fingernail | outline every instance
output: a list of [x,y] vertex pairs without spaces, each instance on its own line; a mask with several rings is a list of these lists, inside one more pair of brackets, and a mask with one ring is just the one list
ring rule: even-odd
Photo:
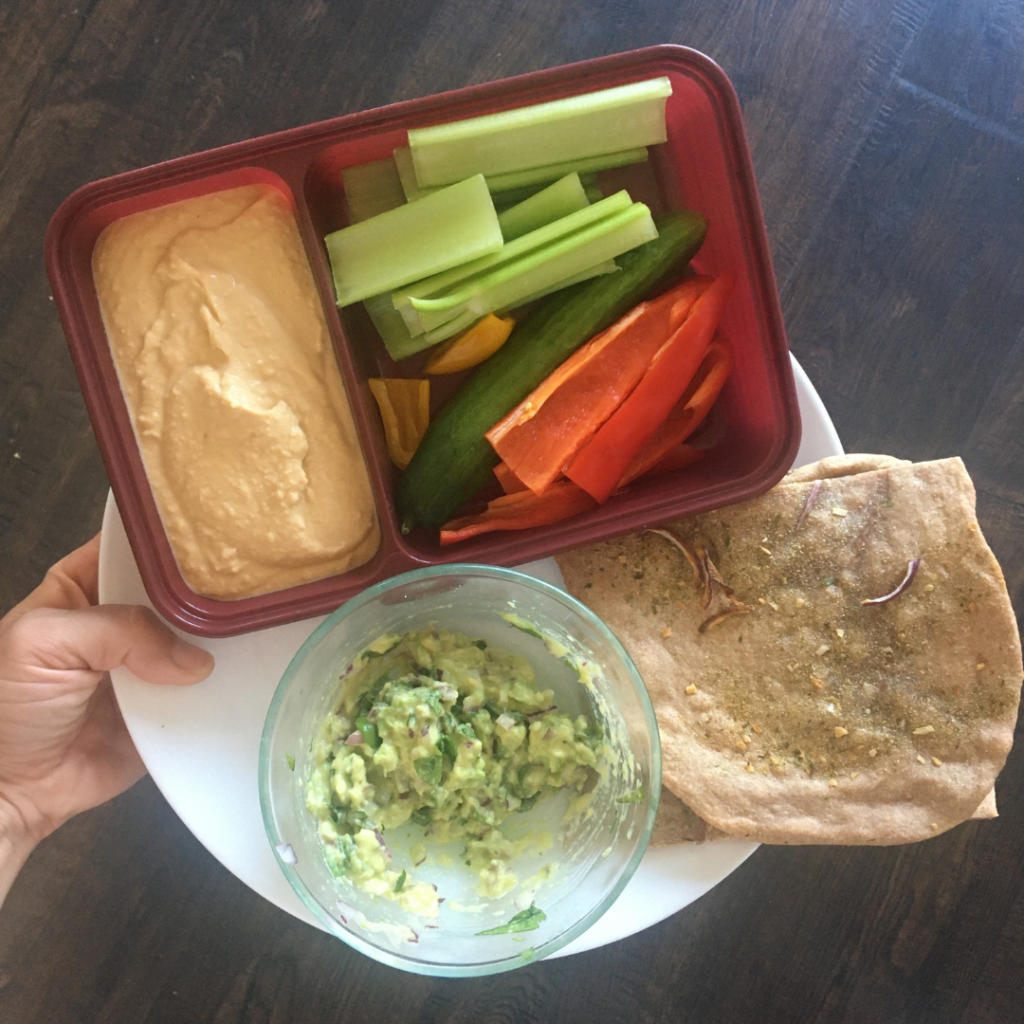
[[208,674],[214,668],[214,658],[210,653],[176,637],[170,651],[171,659],[177,667],[192,674]]

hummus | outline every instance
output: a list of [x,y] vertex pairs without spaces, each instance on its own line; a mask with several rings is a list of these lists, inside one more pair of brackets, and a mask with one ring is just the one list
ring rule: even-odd
[[[553,690],[537,688],[531,661],[458,633],[436,627],[400,636],[382,636],[360,655],[315,743],[315,764],[306,788],[306,806],[316,821],[328,868],[373,895],[397,901],[405,910],[436,917],[438,892],[431,884],[416,882],[394,866],[383,835],[409,822],[423,827],[425,839],[439,845],[455,841],[463,843],[462,863],[476,876],[479,895],[499,899],[519,883],[507,865],[528,843],[550,848],[550,837],[511,841],[499,828],[506,820],[565,789],[576,796],[577,809],[583,811],[611,756],[601,725],[560,712],[553,704]],[[412,861],[417,865],[427,858],[424,849]],[[543,878],[550,878],[557,866],[549,864]]]
[[217,598],[242,598],[345,572],[367,561],[379,547],[379,528],[368,476],[315,285],[289,203],[275,187],[254,184],[195,198],[125,217],[105,228],[93,252],[93,271],[104,322],[153,493],[182,575],[193,591]]

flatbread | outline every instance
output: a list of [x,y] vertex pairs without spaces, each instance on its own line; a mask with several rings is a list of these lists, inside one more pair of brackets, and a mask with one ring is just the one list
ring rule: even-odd
[[709,825],[670,791],[666,787],[662,787],[655,824],[649,843],[653,847],[732,839],[733,837]]
[[913,463],[892,456],[863,453],[849,453],[844,455],[826,457],[816,462],[810,463],[789,471],[783,479],[782,484],[810,482],[816,480],[832,479],[895,466],[908,466]]
[[[649,843],[652,848],[670,845],[692,844],[733,839],[737,838],[709,825],[667,788],[663,786],[654,827]],[[990,791],[972,815],[972,819],[988,820],[998,816],[994,789]]]
[[[1001,571],[976,524],[974,488],[959,458],[912,465],[903,462],[837,476],[831,459],[797,482],[785,482],[751,502],[668,525],[694,551],[703,543],[741,610],[716,583],[707,608],[687,558],[666,539],[652,533],[618,539],[558,556],[567,588],[607,622],[635,659],[653,698],[662,735],[664,784],[706,823],[730,835],[771,843],[895,844],[920,840],[946,830],[982,811],[1012,743],[1022,676],[1020,640]],[[921,562],[912,582],[899,596],[881,605],[861,605],[896,590],[914,558]],[[732,612],[710,628],[709,618]]]

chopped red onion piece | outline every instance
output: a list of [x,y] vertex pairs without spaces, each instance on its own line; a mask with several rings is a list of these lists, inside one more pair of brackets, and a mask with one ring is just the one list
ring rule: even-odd
[[505,713],[501,713],[496,720],[496,725],[506,730],[511,729],[516,724],[515,719]]
[[807,520],[821,488],[821,480],[815,480],[809,492],[803,508],[796,524],[795,529],[800,529]]
[[283,862],[293,865],[297,863],[298,859],[291,844],[286,843],[276,844],[275,849]]
[[862,600],[861,605],[863,606],[883,604],[899,596],[907,590],[913,581],[921,561],[921,558],[914,558],[908,564],[908,568],[905,576],[902,582],[890,593],[879,598]]
[[414,930],[410,929],[409,930],[411,937],[406,940],[411,943],[418,943],[419,937],[417,933]]
[[684,555],[690,564],[695,576],[695,584],[700,585],[703,580],[706,584],[706,572],[700,562],[695,551],[687,544],[681,540],[668,530],[656,528],[650,528],[646,532],[658,535],[669,541],[672,545]]
[[455,687],[441,681],[436,687],[437,692],[443,701],[456,701],[458,697],[458,692]]
[[362,733],[358,731],[354,731],[346,738],[345,745],[362,745],[364,742],[364,737]]

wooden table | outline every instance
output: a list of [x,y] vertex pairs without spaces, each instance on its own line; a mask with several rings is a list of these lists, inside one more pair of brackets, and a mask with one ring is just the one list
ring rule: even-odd
[[[735,0],[518,0],[301,0],[188,0],[6,1],[0,12],[0,606],[5,611],[38,581],[48,564],[97,530],[108,486],[50,296],[41,254],[46,223],[64,196],[87,181],[168,158],[388,102],[660,42],[690,44],[714,57],[733,79],[744,108],[791,346],[819,389],[847,450],[884,452],[917,460],[960,454],[977,482],[981,524],[1003,567],[1018,610],[1024,594],[1024,6],[976,0]],[[420,978],[387,969],[275,909],[222,868],[186,830],[149,781],[66,826],[36,850],[0,915],[0,1020],[14,1024],[142,1022],[517,1021],[887,1022],[1012,1022],[1024,1017],[1024,744],[1018,743],[996,787],[1002,816],[904,848],[764,848],[709,895],[663,923],[611,947],[492,978],[460,982]]]

